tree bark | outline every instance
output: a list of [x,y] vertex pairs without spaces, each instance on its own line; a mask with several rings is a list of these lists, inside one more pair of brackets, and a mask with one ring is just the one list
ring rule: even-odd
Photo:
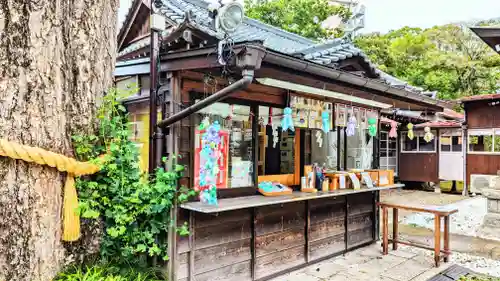
[[[93,132],[95,126],[94,119],[99,98],[112,84],[112,73],[114,68],[116,48],[116,22],[117,0],[0,0],[0,137],[23,144],[35,146],[72,157],[71,136],[77,133]],[[65,175],[51,168],[0,157],[0,281],[50,281],[65,263],[66,255],[61,239],[62,233],[62,188]]]

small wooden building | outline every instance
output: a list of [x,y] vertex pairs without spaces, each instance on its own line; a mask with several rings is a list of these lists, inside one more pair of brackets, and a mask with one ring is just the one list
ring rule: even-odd
[[[443,112],[432,113],[409,111],[398,111],[392,112],[385,110],[382,114],[388,119],[383,124],[381,130],[381,163],[387,162],[393,164],[397,164],[395,170],[399,180],[406,182],[427,183],[433,183],[438,184],[443,181],[462,181],[464,177],[463,172],[464,163],[462,149],[462,129],[463,115],[445,107]],[[398,138],[388,138],[391,127],[392,121],[397,121],[398,134]],[[434,137],[432,141],[428,142],[424,140],[425,131],[425,127],[429,127]],[[408,138],[408,124],[413,123],[413,127],[414,139]],[[384,153],[384,143],[387,143],[387,153]],[[382,161],[385,156],[388,160]]]
[[490,176],[496,176],[500,168],[500,94],[485,95],[473,96],[462,99],[466,117],[465,122],[467,130],[468,146],[466,161],[466,179],[471,192],[481,192],[481,189],[490,186]]
[[[498,140],[500,133],[500,111],[498,106],[500,103],[500,94],[481,95],[468,97],[461,100],[465,111],[465,116],[468,140],[468,147],[466,155],[466,175],[465,180],[471,192],[481,192],[482,188],[490,188],[493,176],[497,175],[500,168],[500,144]],[[470,29],[489,46],[500,55],[500,28],[496,27],[474,27]]]
[[[173,242],[170,264],[175,280],[265,280],[287,272],[372,243],[378,239],[378,209],[379,191],[396,187],[392,185],[371,188],[345,189],[322,193],[294,193],[288,196],[266,197],[257,194],[258,183],[265,181],[278,182],[298,190],[306,166],[317,163],[333,170],[366,169],[379,168],[380,113],[382,109],[394,107],[418,111],[441,112],[446,105],[434,99],[409,90],[396,87],[382,77],[361,51],[342,38],[321,44],[247,18],[239,28],[228,38],[213,28],[213,19],[205,2],[198,0],[170,0],[159,9],[167,18],[168,30],[161,38],[159,66],[159,104],[164,120],[152,126],[164,127],[165,139],[149,131],[149,71],[146,5],[141,1],[135,1],[119,35],[120,52],[115,73],[118,87],[126,88],[132,80],[138,83],[140,91],[124,100],[135,126],[136,140],[143,148],[144,163],[151,163],[151,155],[146,152],[151,140],[156,140],[158,150],[165,149],[168,155],[181,155],[179,162],[187,168],[181,184],[195,189],[199,180],[199,124],[208,117],[211,122],[217,121],[227,139],[228,147],[218,183],[218,205],[190,202],[179,206],[177,217],[179,223],[188,222],[191,232],[189,237],[179,237]],[[292,108],[295,131],[283,130],[281,123],[285,108]],[[354,135],[347,134],[345,128],[351,116],[357,117]],[[375,137],[369,134],[367,119],[377,120]],[[329,115],[328,121],[322,121],[323,112]],[[321,121],[329,123],[327,131]]]

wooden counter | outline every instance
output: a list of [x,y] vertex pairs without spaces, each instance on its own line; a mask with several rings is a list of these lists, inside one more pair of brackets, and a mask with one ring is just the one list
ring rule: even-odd
[[215,206],[194,202],[183,204],[179,213],[180,224],[189,223],[190,237],[178,237],[177,280],[186,281],[243,281],[266,280],[296,269],[333,257],[374,242],[378,239],[378,209],[376,205],[379,200],[379,191],[397,188],[404,185],[393,185],[369,189],[365,188],[357,190],[347,189],[324,193],[303,193],[297,192],[290,195],[275,197],[266,197],[260,195],[219,200],[219,204]]
[[395,184],[389,186],[369,188],[363,188],[355,190],[353,189],[345,189],[326,192],[309,193],[295,192],[293,194],[289,195],[270,197],[260,195],[223,199],[218,200],[218,205],[210,205],[200,202],[195,202],[185,203],[181,205],[181,208],[196,212],[207,213],[216,213],[241,209],[258,207],[277,204],[281,204],[300,201],[333,197],[359,193],[393,189],[403,187],[405,184]]

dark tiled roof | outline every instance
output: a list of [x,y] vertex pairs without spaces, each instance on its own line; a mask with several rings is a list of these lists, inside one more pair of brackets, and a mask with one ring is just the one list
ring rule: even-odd
[[[412,86],[407,83],[377,69],[375,65],[371,63],[367,56],[359,49],[354,46],[352,42],[339,38],[320,43],[266,24],[246,17],[243,22],[231,36],[231,38],[235,43],[251,41],[262,41],[265,47],[275,51],[291,55],[316,63],[329,66],[336,69],[343,60],[355,57],[359,58],[363,66],[366,71],[365,75],[372,78],[378,78],[389,85],[412,92],[428,96],[435,98],[437,92],[431,92],[425,91],[421,88]],[[219,39],[224,39],[224,34],[218,33],[214,28],[213,19],[209,16],[208,3],[202,0],[162,0],[164,5],[160,10],[168,19],[169,22],[179,25],[185,20],[186,12],[190,12],[192,16],[190,24],[209,35],[213,36]],[[120,57],[149,45],[150,41],[149,36],[131,44],[121,51],[117,56]],[[165,36],[169,32],[164,32]]]
[[[316,43],[309,39],[296,35],[252,19],[246,17],[243,22],[231,36],[232,40],[237,43],[247,41],[262,41],[265,47],[283,53],[292,53],[297,50],[303,49]],[[207,2],[200,0],[163,0],[164,5],[161,12],[171,20],[178,24],[182,22],[187,11],[192,13],[194,23],[197,24],[199,29],[207,33],[220,39],[224,39],[224,34],[217,33],[214,28],[213,20],[209,14]]]

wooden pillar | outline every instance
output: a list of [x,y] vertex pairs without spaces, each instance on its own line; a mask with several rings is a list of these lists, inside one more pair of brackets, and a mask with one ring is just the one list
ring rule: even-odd
[[[169,280],[177,281],[177,237],[176,232],[178,207],[176,199],[170,211],[170,220],[171,222],[168,234],[168,252],[170,259],[168,265],[168,270]],[[179,153],[180,129],[180,123],[178,122],[168,127],[168,134],[166,137],[166,144],[168,161],[165,164],[167,170],[173,171],[177,162],[176,158]],[[169,116],[171,116],[179,111],[179,105],[181,101],[181,77],[179,72],[173,72],[170,81],[170,87],[169,106],[168,110]]]
[[259,149],[260,141],[259,143],[260,138],[259,134],[260,130],[259,121],[258,122],[259,116],[259,106],[257,105],[252,105],[251,108],[251,113],[253,113],[252,124],[252,137],[253,135],[252,144],[252,148],[253,168],[254,172],[253,176],[254,186],[257,187],[258,185],[258,177],[259,157],[259,153],[260,153]]

